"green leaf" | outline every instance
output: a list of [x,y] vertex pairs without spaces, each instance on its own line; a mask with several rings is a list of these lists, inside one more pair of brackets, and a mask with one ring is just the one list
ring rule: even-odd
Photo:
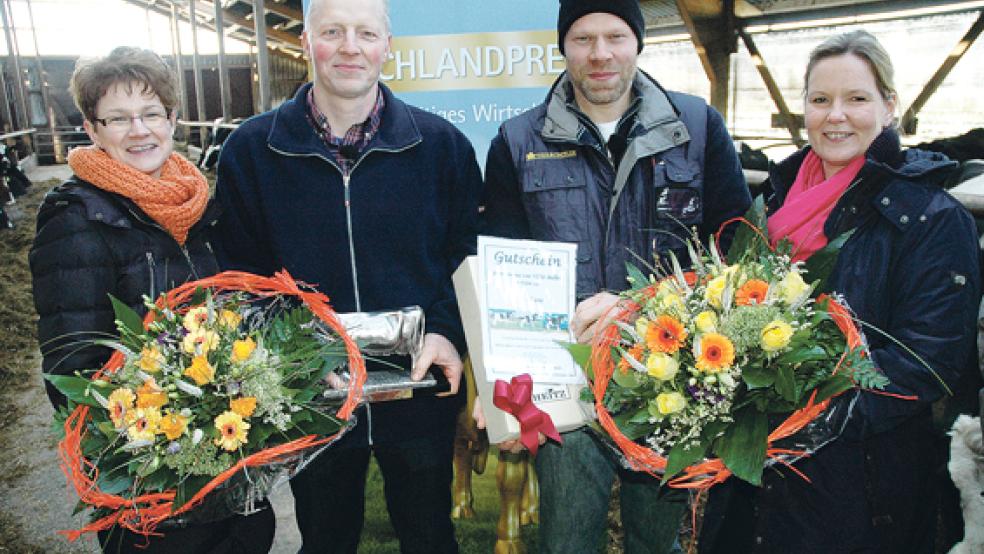
[[133,484],[133,477],[127,474],[122,470],[100,473],[97,483],[98,487],[103,493],[117,495],[131,488]]
[[648,277],[638,268],[630,262],[626,262],[627,279],[633,290],[647,286],[649,283]]
[[134,335],[138,336],[143,335],[144,329],[142,319],[136,312],[123,302],[110,294],[108,295],[113,307],[115,319],[127,330]]
[[780,364],[777,369],[774,388],[781,398],[790,402],[795,402],[797,395],[795,376],[795,372],[792,365],[784,364]]
[[827,285],[827,281],[836,263],[840,250],[846,242],[854,233],[854,228],[840,235],[830,242],[822,249],[814,253],[805,261],[804,266],[808,281],[819,281],[818,285],[815,289],[815,293],[827,292],[831,292]]
[[775,383],[776,376],[774,371],[770,368],[762,366],[754,366],[743,369],[741,379],[745,382],[749,389],[756,389],[770,387]]
[[592,349],[591,345],[578,343],[569,343],[563,342],[561,344],[570,354],[576,363],[587,371],[590,365],[590,360]]
[[190,476],[184,481],[177,485],[172,511],[176,511],[190,500],[200,490],[212,479],[208,476]]
[[832,376],[816,388],[817,393],[815,402],[820,402],[826,399],[834,396],[852,388],[854,385],[853,381],[846,375],[840,373]]
[[764,467],[768,433],[768,420],[766,414],[750,407],[735,412],[734,422],[720,439],[715,449],[715,453],[736,476],[756,486],[761,485],[761,477]]
[[94,407],[102,407],[89,392],[89,388],[92,382],[90,379],[71,375],[66,375],[44,374],[44,378],[50,382],[63,394],[70,400],[78,404],[83,404]]
[[706,425],[701,433],[698,443],[688,448],[678,445],[671,450],[667,461],[667,465],[661,483],[665,483],[687,467],[707,456],[707,452],[710,446],[728,424],[720,421],[714,421]]
[[808,361],[813,361],[824,360],[829,357],[826,351],[820,346],[813,346],[811,347],[797,349],[784,354],[778,358],[777,363],[781,366],[799,364]]
[[634,389],[640,386],[644,381],[642,374],[634,370],[630,369],[624,372],[617,368],[613,372],[612,380],[621,387],[627,389]]

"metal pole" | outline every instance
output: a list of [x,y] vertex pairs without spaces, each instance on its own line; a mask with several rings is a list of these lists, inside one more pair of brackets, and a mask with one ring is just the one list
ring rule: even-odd
[[4,121],[5,131],[13,131],[16,127],[16,123],[13,119],[13,116],[10,110],[10,102],[7,93],[6,79],[2,70],[0,70],[0,101],[2,103],[3,114],[5,118]]
[[[205,121],[205,105],[201,74],[197,35],[197,16],[195,4],[195,0],[189,0],[189,20],[191,24],[193,49],[193,66],[196,97],[197,121]],[[204,147],[204,135],[198,127],[199,141],[203,149]]]
[[264,112],[268,111],[272,108],[271,101],[269,58],[266,39],[266,25],[264,0],[253,0],[253,7],[257,56],[257,71],[259,84],[260,112]]
[[224,122],[228,122],[231,118],[231,96],[229,86],[229,77],[226,70],[224,40],[224,34],[225,30],[223,20],[223,9],[221,0],[213,0],[215,19],[215,27],[218,44],[217,66],[219,74],[220,97],[222,117]]
[[[180,22],[176,2],[172,2],[170,22],[172,53],[174,57],[177,76],[179,95],[179,110],[182,118],[189,118],[189,110],[187,96],[187,86],[185,78],[179,27]],[[183,140],[187,141],[188,137],[188,130],[184,127],[180,127],[179,136]]]
[[13,23],[9,11],[9,6],[6,0],[0,1],[0,17],[2,17],[7,45],[8,55],[8,61],[11,67],[11,72],[15,80],[14,87],[16,99],[16,103],[15,107],[19,108],[16,115],[16,126],[18,130],[29,128],[29,119],[23,87],[23,74],[20,67],[18,50],[15,45],[16,37],[13,27]]
[[56,163],[65,163],[65,154],[60,140],[55,131],[56,123],[54,109],[50,97],[49,86],[38,44],[31,0],[25,0],[28,12],[29,22],[32,34],[36,57],[36,62],[41,88],[42,98],[45,111],[47,115],[49,131],[51,135],[53,153]]

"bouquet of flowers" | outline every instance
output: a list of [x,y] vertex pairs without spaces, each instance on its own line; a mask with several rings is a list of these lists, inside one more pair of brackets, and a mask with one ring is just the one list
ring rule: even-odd
[[[253,502],[264,497],[277,479],[295,472],[348,428],[346,423],[359,399],[365,377],[363,358],[322,295],[293,281],[284,271],[269,279],[235,271],[180,286],[153,302],[147,300],[148,313],[144,319],[113,298],[120,340],[104,342],[117,351],[103,368],[90,374],[46,377],[69,399],[68,410],[56,414],[64,435],[59,447],[65,473],[81,498],[80,508],[94,507],[92,524],[67,534],[73,540],[82,534],[118,526],[148,535],[163,521],[180,516],[216,519],[248,510]],[[347,363],[352,376],[347,398],[335,414],[314,401],[327,373]]]
[[809,453],[808,449],[784,448],[780,442],[808,425],[829,406],[829,399],[854,387],[883,388],[888,381],[870,362],[861,336],[842,300],[814,293],[846,235],[810,258],[811,268],[790,260],[790,244],[781,242],[774,251],[764,234],[764,209],[760,202],[748,217],[758,220],[737,232],[728,262],[718,254],[713,241],[705,253],[696,241],[687,242],[693,269],[686,273],[671,254],[670,268],[651,278],[630,267],[631,290],[622,293],[622,312],[590,347],[572,346],[572,352],[588,370],[599,422],[633,469],[646,471],[677,487],[706,487],[733,475],[757,485],[769,459],[787,463]]

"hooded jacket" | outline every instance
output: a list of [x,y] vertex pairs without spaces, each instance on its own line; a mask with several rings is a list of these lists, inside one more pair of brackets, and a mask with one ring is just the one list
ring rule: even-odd
[[[981,288],[980,263],[976,227],[972,216],[941,186],[956,164],[940,154],[914,149],[900,150],[898,135],[892,130],[885,130],[868,149],[866,164],[835,206],[823,229],[829,241],[848,231],[855,230],[841,250],[829,281],[829,288],[843,295],[861,322],[876,366],[892,381],[887,391],[899,395],[919,397],[915,402],[874,393],[861,394],[861,434],[870,435],[893,428],[945,395],[952,395],[961,375],[974,361],[976,320]],[[766,193],[771,213],[782,205],[809,148],[771,167]]]

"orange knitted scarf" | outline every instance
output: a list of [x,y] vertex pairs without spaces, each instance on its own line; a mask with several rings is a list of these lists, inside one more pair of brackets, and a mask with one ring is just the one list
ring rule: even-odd
[[172,153],[162,167],[160,178],[155,178],[112,158],[103,150],[95,146],[74,148],[68,155],[68,164],[77,176],[101,189],[121,195],[133,201],[149,216],[171,234],[180,245],[185,243],[189,229],[202,217],[208,201],[209,191],[206,179],[193,164],[176,153]]

